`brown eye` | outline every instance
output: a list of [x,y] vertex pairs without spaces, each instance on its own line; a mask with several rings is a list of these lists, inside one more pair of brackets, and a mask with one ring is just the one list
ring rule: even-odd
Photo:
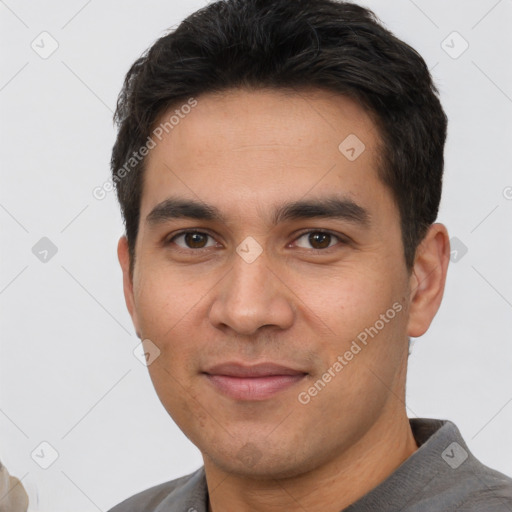
[[[319,250],[325,249],[333,246],[338,242],[340,242],[340,238],[330,233],[321,231],[310,231],[300,236],[297,240],[297,245],[302,248],[310,249]],[[305,242],[300,242],[301,240],[305,240]]]
[[324,233],[313,233],[309,235],[308,242],[316,249],[320,249],[327,248],[330,244],[331,239],[331,235]]
[[191,248],[203,248],[205,245],[207,241],[207,235],[205,235],[201,233],[188,233],[184,235],[184,237],[185,243]]
[[[175,236],[169,240],[170,244],[172,242],[182,248],[187,249],[201,249],[209,247],[216,244],[214,240],[213,240],[211,236],[206,233],[194,231],[190,231],[186,232],[183,232]],[[211,242],[208,240],[211,239]]]

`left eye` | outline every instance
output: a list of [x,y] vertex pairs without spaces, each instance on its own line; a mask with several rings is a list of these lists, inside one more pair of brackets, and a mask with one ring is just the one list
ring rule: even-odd
[[[173,242],[180,247],[187,249],[200,249],[216,245],[213,239],[210,235],[206,233],[193,231],[189,231],[177,235],[168,241]],[[181,239],[182,239],[185,245],[176,242]],[[208,238],[213,242],[208,245]]]
[[[341,239],[335,235],[327,232],[317,231],[312,231],[305,233],[298,238],[296,243],[299,247],[308,249],[311,248],[318,250],[325,249],[331,247],[337,243],[341,241]],[[305,240],[305,242],[299,243],[300,240]],[[310,243],[310,247],[306,246]]]

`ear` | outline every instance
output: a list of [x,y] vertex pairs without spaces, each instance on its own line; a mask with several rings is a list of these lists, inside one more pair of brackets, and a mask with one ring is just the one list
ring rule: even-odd
[[130,273],[130,258],[128,242],[126,236],[123,236],[119,239],[117,251],[119,261],[123,275],[123,287],[125,302],[133,323],[137,336],[142,339],[140,332],[139,323],[135,303],[133,289],[133,279]]
[[426,332],[439,308],[443,296],[450,255],[450,244],[447,229],[443,224],[436,223],[431,225],[426,235],[416,251],[414,266],[410,279],[410,305],[408,325],[408,335],[412,337],[419,337]]

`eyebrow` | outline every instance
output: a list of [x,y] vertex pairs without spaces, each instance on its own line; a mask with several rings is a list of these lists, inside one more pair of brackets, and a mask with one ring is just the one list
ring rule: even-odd
[[301,200],[285,204],[277,208],[273,214],[272,219],[274,225],[289,220],[294,220],[314,218],[328,218],[344,220],[363,226],[369,226],[370,214],[366,209],[356,203],[352,199],[346,198],[340,198],[335,196],[318,199],[308,200]]
[[[280,205],[272,212],[271,219],[272,224],[276,225],[285,221],[318,218],[328,218],[344,220],[367,228],[370,223],[370,215],[368,210],[359,205],[350,198],[331,196],[326,198],[307,200],[300,200]],[[226,224],[226,219],[219,209],[214,206],[190,199],[168,198],[154,207],[146,218],[146,222],[151,225],[157,225],[173,219],[186,218],[204,221],[217,221]]]

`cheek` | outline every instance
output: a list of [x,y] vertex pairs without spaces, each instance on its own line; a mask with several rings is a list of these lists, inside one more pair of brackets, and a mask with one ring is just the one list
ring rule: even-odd
[[303,281],[302,286],[308,288],[300,293],[305,305],[318,317],[318,321],[323,322],[336,334],[343,338],[357,335],[359,331],[373,324],[379,319],[379,315],[385,313],[397,299],[398,291],[389,281],[389,277],[382,279],[382,275],[367,269],[363,272],[356,270],[346,270],[340,269],[321,282],[314,283],[309,280]]
[[139,278],[135,292],[135,301],[143,335],[148,338],[153,337],[162,343],[170,338],[174,337],[174,333],[183,329],[183,324],[186,324],[189,317],[197,316],[199,311],[204,308],[208,296],[208,292],[212,286],[208,280],[198,276],[193,279],[183,277],[178,271],[171,272],[163,268],[154,268],[150,271],[144,272]]
[[390,388],[395,378],[395,373],[402,363],[406,338],[407,315],[405,297],[399,277],[393,280],[388,273],[373,273],[345,272],[343,277],[331,280],[327,286],[310,296],[308,307],[317,313],[316,325],[324,324],[329,327],[329,333],[315,347],[326,368],[330,368],[340,355],[344,358],[342,373],[344,377],[337,379],[332,389],[338,389],[348,402],[356,401],[362,389],[381,397],[382,383],[376,375]]
[[204,344],[206,319],[207,291],[203,287],[199,279],[192,285],[188,285],[178,278],[165,278],[163,273],[145,274],[141,280],[137,298],[137,305],[142,337],[150,340],[158,347],[159,355],[148,368],[152,380],[157,394],[167,410],[180,410],[183,406],[183,401],[189,401],[191,378],[198,370],[198,354]]
[[180,373],[179,369],[181,366],[176,359],[170,366],[168,355],[162,353],[162,356],[156,360],[148,367],[151,380],[160,401],[165,409],[181,429],[189,434],[192,423],[196,428],[205,426],[207,422],[208,408],[201,406],[202,402],[201,397],[197,395],[190,386],[190,382]]

